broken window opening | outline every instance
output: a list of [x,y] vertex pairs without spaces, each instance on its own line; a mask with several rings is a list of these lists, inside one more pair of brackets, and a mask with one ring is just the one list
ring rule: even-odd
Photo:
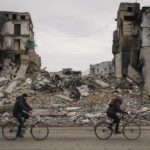
[[19,35],[21,34],[21,25],[19,24],[14,24],[14,34]]
[[1,51],[0,53],[0,65],[3,65],[4,57],[3,53]]
[[3,49],[3,39],[0,39],[0,50]]
[[21,15],[20,18],[21,16],[21,20],[25,20],[25,15]]
[[17,14],[13,14],[12,17],[13,20],[16,20],[17,18]]
[[134,16],[124,16],[124,20],[127,21],[132,21],[136,19],[138,17]]
[[127,10],[128,12],[132,12],[133,11],[133,7],[128,7]]
[[20,54],[16,54],[15,57],[15,64],[19,65],[20,63]]
[[6,14],[5,15],[8,19],[8,14]]

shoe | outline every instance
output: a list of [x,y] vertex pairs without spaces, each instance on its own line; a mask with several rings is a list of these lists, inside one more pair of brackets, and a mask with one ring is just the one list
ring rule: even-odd
[[21,134],[17,134],[16,136],[20,138],[21,138],[25,137]]
[[115,131],[115,134],[121,134],[123,132],[119,131]]

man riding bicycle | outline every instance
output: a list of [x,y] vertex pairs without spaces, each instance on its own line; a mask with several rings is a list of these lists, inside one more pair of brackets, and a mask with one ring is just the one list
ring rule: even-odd
[[115,124],[116,124],[115,130],[115,134],[120,134],[121,133],[118,129],[120,120],[116,113],[118,112],[119,113],[124,113],[122,114],[126,113],[128,112],[126,112],[122,110],[121,111],[120,105],[122,104],[123,98],[121,96],[117,96],[114,100],[113,98],[109,104],[109,107],[106,112],[107,112],[107,116],[112,119],[113,119],[113,123],[109,125],[111,126],[107,127],[111,130],[114,130],[112,128],[114,123]]
[[[16,118],[19,123],[17,134],[17,137],[23,138],[23,135],[21,133],[23,127],[24,129],[24,125],[25,119],[26,121],[29,117],[29,114],[28,114],[29,113],[32,114],[32,110],[30,106],[28,105],[26,101],[27,101],[27,99],[29,96],[25,93],[21,96],[16,97],[16,101],[13,107],[13,114],[15,118]],[[25,112],[23,111],[27,111]],[[29,112],[27,113],[26,112],[27,112]]]

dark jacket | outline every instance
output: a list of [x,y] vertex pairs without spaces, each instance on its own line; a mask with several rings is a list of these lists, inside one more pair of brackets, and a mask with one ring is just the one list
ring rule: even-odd
[[13,107],[13,114],[23,113],[21,112],[24,111],[28,112],[32,110],[30,106],[27,104],[25,99],[21,96],[20,96],[16,98],[16,101]]
[[121,113],[126,113],[122,110],[121,110],[120,106],[122,103],[119,99],[115,99],[113,103],[111,104],[109,104],[109,108],[107,109],[107,113],[118,113],[116,112]]

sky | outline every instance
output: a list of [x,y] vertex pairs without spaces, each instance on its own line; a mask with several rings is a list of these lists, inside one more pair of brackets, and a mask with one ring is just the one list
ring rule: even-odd
[[[106,61],[110,61],[113,59],[112,50],[113,31],[116,29],[116,21],[114,20],[117,16],[117,12],[119,7],[120,2],[136,2],[136,0],[4,0],[0,0],[0,11],[6,11],[29,12],[31,16],[34,27],[35,38],[36,46],[35,50],[41,57],[42,64],[42,68],[46,67],[48,71],[52,72],[62,70],[62,68],[73,68],[73,70],[78,70],[85,71],[89,70],[90,64],[94,64]],[[142,6],[150,6],[150,0],[137,0]]]

